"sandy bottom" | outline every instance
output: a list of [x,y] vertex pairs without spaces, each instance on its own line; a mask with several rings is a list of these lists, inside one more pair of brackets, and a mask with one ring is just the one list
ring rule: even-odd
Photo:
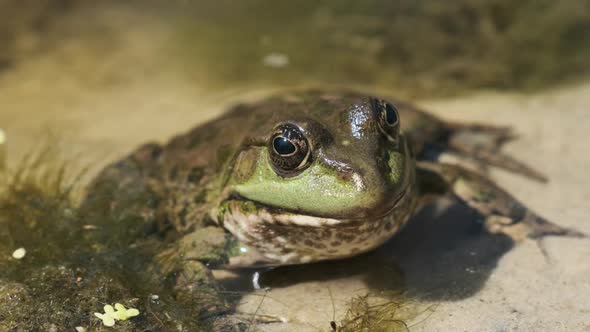
[[[418,216],[404,232],[362,262],[343,262],[311,268],[293,268],[264,272],[261,278],[262,285],[271,287],[269,292],[258,291],[244,297],[238,311],[281,318],[288,322],[260,325],[267,331],[329,331],[329,321],[340,321],[352,296],[363,294],[384,284],[391,289],[405,289],[410,299],[424,305],[434,304],[432,315],[414,319],[414,330],[435,331],[590,331],[590,239],[548,238],[539,243],[528,240],[516,243],[506,236],[474,234],[466,211],[444,202]],[[0,75],[0,127],[6,132],[8,155],[12,161],[54,136],[63,149],[65,156],[81,164],[92,164],[92,173],[146,141],[161,141],[219,114],[229,105],[238,101],[255,99],[267,94],[276,87],[239,88],[213,91],[205,84],[159,67],[161,61],[150,55],[158,41],[166,40],[166,29],[161,29],[146,17],[131,23],[151,35],[151,41],[136,37],[140,29],[129,28],[116,35],[118,48],[106,52],[95,39],[91,47],[82,39],[73,34],[48,52],[23,61]],[[588,146],[588,132],[590,128],[590,83],[532,95],[486,93],[475,96],[443,100],[416,100],[418,104],[447,119],[512,125],[520,137],[506,147],[507,151],[539,169],[549,177],[551,183],[541,184],[497,170],[491,172],[493,178],[532,208],[556,223],[590,233],[590,156]],[[401,281],[393,278],[402,270]]]

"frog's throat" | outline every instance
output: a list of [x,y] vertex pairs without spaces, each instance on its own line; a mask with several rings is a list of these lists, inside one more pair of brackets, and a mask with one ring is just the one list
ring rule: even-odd
[[301,264],[316,261],[350,257],[375,248],[383,243],[400,230],[407,221],[415,206],[416,200],[415,186],[412,181],[401,195],[390,211],[386,215],[364,219],[339,219],[320,217],[288,212],[284,210],[257,205],[249,201],[237,199],[226,200],[216,216],[219,223],[237,238],[244,248],[250,248],[265,259],[265,265]]
[[[313,227],[320,227],[329,225],[348,224],[359,222],[368,222],[385,218],[389,215],[396,209],[400,208],[400,203],[406,195],[409,195],[414,183],[408,183],[404,189],[400,192],[389,209],[379,215],[365,217],[349,218],[334,218],[306,213],[301,211],[279,208],[263,204],[240,197],[236,197],[229,199],[222,204],[221,211],[218,211],[217,216],[222,212],[229,207],[241,210],[244,214],[251,215],[258,215],[263,221],[285,225],[295,225]],[[219,218],[218,221],[223,221],[223,218]]]

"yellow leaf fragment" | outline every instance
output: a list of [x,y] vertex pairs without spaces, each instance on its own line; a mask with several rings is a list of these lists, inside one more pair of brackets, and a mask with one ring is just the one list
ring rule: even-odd
[[140,312],[138,309],[132,308],[127,309],[125,306],[117,302],[114,307],[110,305],[106,305],[102,308],[105,312],[104,314],[98,313],[94,313],[94,315],[103,321],[103,325],[110,327],[114,326],[117,321],[124,321],[132,317],[138,316]]
[[104,326],[111,327],[113,327],[115,324],[115,319],[111,315],[107,313],[103,314],[99,313],[94,313],[94,315],[98,318],[102,320]]

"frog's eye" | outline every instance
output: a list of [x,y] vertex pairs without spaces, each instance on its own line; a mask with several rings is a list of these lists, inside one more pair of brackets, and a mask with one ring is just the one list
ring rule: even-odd
[[385,122],[386,122],[388,126],[396,126],[399,121],[398,113],[396,107],[389,103],[385,103],[385,110],[384,114]]
[[274,132],[269,141],[269,147],[270,157],[273,167],[278,174],[283,176],[294,175],[294,173],[305,169],[311,161],[309,143],[303,134],[296,126],[289,124],[285,124],[277,127]]
[[380,130],[390,138],[394,139],[398,136],[400,128],[400,124],[399,113],[396,107],[391,103],[378,99],[372,99],[372,106],[376,114],[378,121]]

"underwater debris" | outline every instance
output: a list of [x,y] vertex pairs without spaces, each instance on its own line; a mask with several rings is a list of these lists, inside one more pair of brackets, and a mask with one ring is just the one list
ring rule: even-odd
[[342,332],[367,332],[372,331],[395,332],[406,332],[428,318],[434,312],[435,306],[429,305],[423,308],[424,304],[414,303],[410,301],[402,294],[389,294],[385,296],[378,296],[367,294],[352,299],[345,315],[338,326],[335,321],[330,321],[331,330]]
[[95,312],[94,315],[98,318],[102,320],[104,326],[111,327],[113,327],[115,324],[114,310],[112,306],[110,305],[105,305],[103,309],[105,312],[104,314],[98,313]]
[[116,321],[124,321],[128,319],[139,315],[139,310],[134,308],[130,308],[128,309],[123,305],[119,303],[116,303],[114,308],[110,305],[104,305],[103,309],[105,313],[104,314],[98,313],[93,313],[96,317],[102,320],[104,326],[111,327],[115,325]]
[[284,54],[280,53],[270,53],[264,57],[262,61],[265,66],[275,68],[280,68],[284,67],[288,65],[290,61],[288,56]]
[[12,254],[12,257],[15,259],[19,260],[25,257],[26,253],[26,249],[21,247],[21,248],[16,249]]
[[123,320],[123,321],[128,319],[139,315],[139,310],[134,308],[130,308],[128,309],[123,305],[119,303],[116,303],[115,306],[116,311],[115,312],[117,321],[118,320]]

